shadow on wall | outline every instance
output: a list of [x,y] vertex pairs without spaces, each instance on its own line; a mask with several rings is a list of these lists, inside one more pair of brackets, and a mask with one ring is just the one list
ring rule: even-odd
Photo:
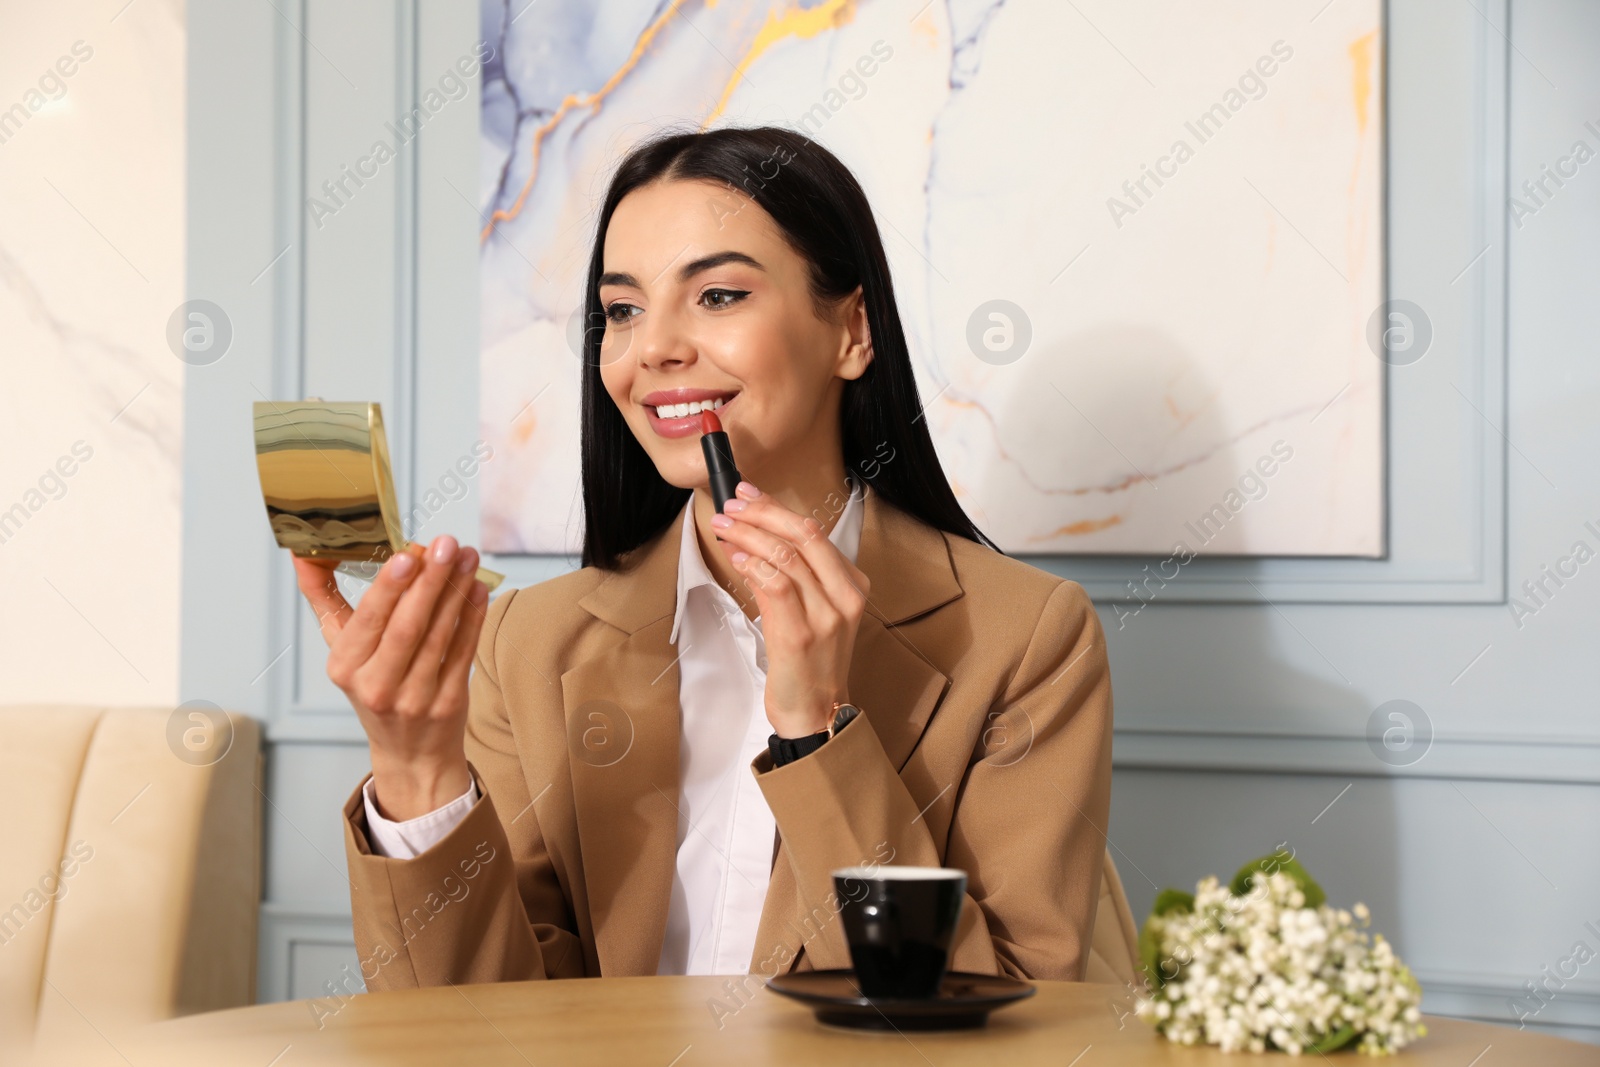
[[[1365,737],[1378,720],[1384,730],[1404,731],[1410,725],[1380,717],[1339,664],[1320,674],[1295,667],[1307,659],[1307,638],[1270,603],[1174,602],[1172,595],[1192,573],[1186,564],[1235,541],[1252,508],[1294,475],[1295,422],[1288,420],[1236,441],[1216,403],[1221,384],[1207,379],[1172,338],[1132,325],[1075,335],[1051,356],[1062,394],[1019,381],[1006,402],[1005,417],[1040,426],[1044,419],[1070,420],[1087,429],[1075,438],[1095,451],[1091,465],[1056,456],[1031,477],[1049,485],[1077,485],[1076,469],[1126,470],[1134,478],[1123,489],[1102,491],[1110,515],[1130,488],[1154,484],[1144,502],[1160,497],[1165,552],[1113,557],[1126,574],[1126,601],[1098,603],[1111,660],[1118,732],[1169,731],[1171,749],[1160,770],[1118,765],[1108,846],[1120,869],[1136,919],[1142,924],[1160,888],[1192,889],[1207,874],[1226,880],[1244,863],[1279,849],[1290,849],[1342,908],[1363,900],[1372,909],[1374,926],[1405,952],[1399,894],[1395,783],[1284,768],[1283,774],[1216,771],[1215,738],[1247,740],[1277,735]],[[1117,414],[1161,394],[1172,416],[1165,440],[1139,439]],[[1414,761],[1426,750],[1397,733],[1373,749],[1374,768]],[[1190,770],[1184,767],[1185,734],[1211,751]],[[1255,578],[1264,568],[1249,557],[1237,557],[1244,578]],[[1074,557],[1055,557],[1052,569],[1071,578]]]

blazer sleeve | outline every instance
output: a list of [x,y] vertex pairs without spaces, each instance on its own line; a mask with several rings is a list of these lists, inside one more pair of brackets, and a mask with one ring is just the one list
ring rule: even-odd
[[[809,902],[822,902],[834,891],[831,870],[871,862],[875,844],[889,842],[894,864],[958,867],[968,872],[968,889],[951,952],[951,969],[1032,979],[1080,980],[1086,968],[1099,893],[1110,797],[1112,695],[1103,628],[1088,596],[1077,582],[1061,581],[1048,596],[1028,647],[990,720],[1032,737],[1025,754],[1017,758],[1015,746],[977,747],[958,787],[945,853],[940,855],[918,805],[888,758],[867,716],[860,716],[822,747],[778,769],[764,753],[751,764],[790,853],[801,895]],[[851,966],[841,924],[833,923],[805,949],[815,969]],[[946,706],[935,715],[959,713]]]
[[372,850],[360,783],[345,806],[345,840],[355,936],[364,983],[369,991],[453,984],[584,976],[583,953],[538,824],[501,689],[495,654],[500,627],[516,592],[511,590],[490,605],[474,660],[465,743],[469,766],[482,798],[447,836],[413,859],[381,857]]

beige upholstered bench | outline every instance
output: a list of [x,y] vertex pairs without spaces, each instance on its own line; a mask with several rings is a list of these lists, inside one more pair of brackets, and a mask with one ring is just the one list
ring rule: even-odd
[[1098,907],[1092,933],[1089,959],[1083,978],[1086,982],[1108,983],[1126,987],[1134,986],[1139,962],[1137,926],[1109,849],[1105,855]]
[[66,1040],[193,1012],[250,1004],[254,999],[261,852],[260,733],[255,719],[237,714],[206,716],[188,707],[109,709],[95,706],[0,706],[0,1052],[38,1040]]

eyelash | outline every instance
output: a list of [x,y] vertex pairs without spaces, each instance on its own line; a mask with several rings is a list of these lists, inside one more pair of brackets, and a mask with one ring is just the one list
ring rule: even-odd
[[[732,298],[711,310],[723,310],[736,304],[749,295],[749,291],[726,288],[712,288],[701,294],[702,299],[712,294],[726,294]],[[603,313],[608,323],[620,325],[624,320],[616,318],[613,313],[615,309],[634,306],[621,301],[616,301],[605,306]]]

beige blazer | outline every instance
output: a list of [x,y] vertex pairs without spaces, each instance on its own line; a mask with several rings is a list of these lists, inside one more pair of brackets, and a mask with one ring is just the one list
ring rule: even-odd
[[[857,564],[871,579],[870,601],[858,631],[849,678],[849,695],[864,713],[818,750],[776,770],[764,752],[751,765],[778,826],[774,860],[749,972],[760,975],[851,966],[830,871],[840,867],[880,863],[953,866],[968,872],[968,891],[953,949],[952,969],[1044,979],[1081,979],[1100,889],[1110,790],[1112,696],[1103,629],[1082,586],[921,522],[867,490]],[[501,595],[489,608],[472,675],[466,751],[483,798],[449,836],[418,857],[399,861],[371,853],[359,785],[343,809],[355,935],[367,988],[374,990],[469,982],[655,974],[666,927],[678,831],[680,716],[676,649],[668,641],[675,608],[682,513],[662,534],[632,552],[619,572],[587,568]]]

